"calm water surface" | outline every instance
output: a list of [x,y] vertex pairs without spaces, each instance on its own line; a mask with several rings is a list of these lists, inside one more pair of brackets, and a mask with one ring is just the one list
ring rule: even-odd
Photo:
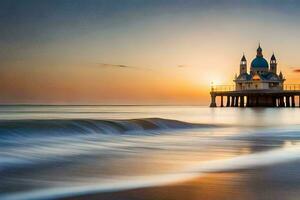
[[[300,108],[284,108],[280,109],[264,108],[211,108],[196,106],[0,106],[0,199],[51,199],[96,192],[119,191],[129,189],[157,186],[188,180],[213,172],[233,171],[243,169],[255,169],[261,167],[275,168],[281,165],[292,166],[290,170],[285,170],[277,180],[285,180],[284,185],[295,184],[290,189],[290,195],[288,199],[294,199],[299,194],[300,168],[297,163],[300,159]],[[271,175],[272,170],[268,170],[270,177],[278,177],[278,172]]]

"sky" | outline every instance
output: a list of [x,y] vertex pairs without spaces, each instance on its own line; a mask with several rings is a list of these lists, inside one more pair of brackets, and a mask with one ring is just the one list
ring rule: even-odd
[[0,104],[165,104],[206,105],[209,100],[210,83],[228,85],[233,84],[233,78],[239,70],[239,62],[244,52],[249,66],[251,61],[255,56],[259,41],[263,49],[264,56],[268,61],[274,51],[278,64],[278,70],[282,71],[288,83],[299,83],[300,61],[299,51],[300,37],[300,2],[291,0],[273,1],[259,1],[169,0],[29,0],[24,1],[14,0],[0,0]]

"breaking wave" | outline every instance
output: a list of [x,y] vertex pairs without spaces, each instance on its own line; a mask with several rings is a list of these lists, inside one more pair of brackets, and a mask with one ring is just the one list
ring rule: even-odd
[[166,119],[160,118],[144,118],[140,119],[116,120],[79,119],[58,119],[36,120],[18,120],[0,121],[0,137],[13,136],[20,135],[28,136],[28,134],[38,135],[41,134],[47,134],[51,135],[62,134],[73,134],[80,133],[87,134],[91,133],[112,134],[126,134],[143,133],[140,131],[154,130],[177,129],[198,128],[207,127],[211,127],[214,125],[203,124],[199,124],[191,123],[175,120]]

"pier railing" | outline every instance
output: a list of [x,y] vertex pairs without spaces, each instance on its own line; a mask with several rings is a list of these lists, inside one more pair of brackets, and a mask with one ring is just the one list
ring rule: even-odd
[[[235,91],[236,89],[235,85],[215,85],[211,86],[211,92],[222,92],[231,91]],[[300,84],[284,84],[283,86],[283,90],[286,91],[300,91]],[[246,89],[239,89],[239,91],[242,90],[248,90]]]
[[235,85],[215,85],[211,86],[211,92],[222,92],[231,91],[235,91],[236,89]]
[[300,84],[285,84],[283,87],[284,90],[291,91],[299,91],[300,89]]

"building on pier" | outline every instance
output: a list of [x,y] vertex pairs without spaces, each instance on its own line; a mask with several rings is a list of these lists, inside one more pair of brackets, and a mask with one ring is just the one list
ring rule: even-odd
[[[258,45],[256,57],[252,61],[250,66],[249,73],[247,67],[247,60],[245,55],[242,56],[240,63],[239,75],[236,75],[233,86],[212,86],[210,94],[211,94],[211,107],[217,107],[216,98],[220,96],[220,107],[257,107],[295,107],[295,97],[298,96],[299,102],[300,105],[300,85],[284,85],[285,79],[281,71],[278,73],[276,56],[273,54],[270,59],[270,64],[263,56],[262,49],[260,45]],[[226,98],[226,103],[225,105],[224,98]]]
[[236,86],[236,90],[259,90],[263,89],[272,90],[283,90],[283,84],[285,80],[282,73],[277,74],[277,61],[275,57],[274,52],[270,60],[270,68],[268,61],[263,57],[261,45],[257,48],[257,53],[256,57],[252,60],[249,73],[247,71],[247,61],[245,55],[243,55],[240,64],[240,72],[238,76],[236,76],[234,81]]

